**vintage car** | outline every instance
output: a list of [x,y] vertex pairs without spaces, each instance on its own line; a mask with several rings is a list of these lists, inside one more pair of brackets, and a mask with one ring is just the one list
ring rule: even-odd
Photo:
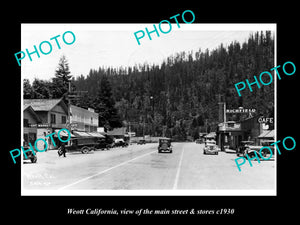
[[209,154],[218,155],[218,148],[216,144],[216,141],[212,140],[207,140],[205,143],[205,145],[203,149],[203,154]]
[[118,138],[114,139],[114,147],[128,147],[128,143],[122,138]]
[[171,140],[170,138],[160,138],[159,140],[158,153],[167,152],[172,153],[172,149]]
[[[36,163],[37,161],[37,157],[35,153],[34,155],[32,151],[28,151],[24,153],[26,154],[26,158],[23,151],[23,160],[30,160],[32,164],[33,163]],[[29,146],[24,146],[24,148],[23,146],[24,150],[28,150],[29,148]]]
[[94,147],[97,149],[105,150],[109,150],[110,148],[114,147],[114,140],[108,136],[104,137],[106,138],[98,138],[97,143],[98,144]]
[[66,145],[65,148],[67,152],[74,151],[80,151],[84,154],[85,154],[93,150],[96,150],[96,148],[98,144],[98,138],[94,137],[79,137],[75,138],[71,138],[69,145]]
[[142,145],[142,144],[146,144],[146,140],[142,139],[138,141],[137,144]]
[[[266,148],[262,149],[262,151],[259,150],[265,146],[268,146],[272,151],[272,155],[274,158],[274,145],[269,145],[275,142],[273,141],[263,141],[260,146],[252,145],[247,146],[247,147],[244,152],[243,156],[246,158],[247,158],[246,155],[247,154],[249,158],[252,158],[256,156],[257,155],[260,158],[264,157],[263,158],[267,159],[272,156],[269,155],[271,154],[270,151]],[[268,154],[269,156],[267,156]],[[255,153],[256,151],[256,154]]]
[[236,152],[237,156],[244,155],[244,152],[248,146],[252,145],[255,143],[252,141],[241,141],[241,142],[237,149],[236,148]]
[[110,149],[113,145],[110,143],[109,143],[104,139],[98,139],[97,144],[95,147],[97,149],[106,150]]

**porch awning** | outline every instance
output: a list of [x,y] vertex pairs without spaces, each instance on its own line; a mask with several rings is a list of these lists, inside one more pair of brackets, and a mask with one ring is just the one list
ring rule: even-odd
[[89,133],[80,131],[73,131],[73,133],[74,133],[76,137],[92,137]]
[[91,132],[77,131],[73,131],[73,132],[76,136],[77,137],[92,137],[105,138],[105,136],[97,132]]
[[89,132],[87,133],[94,137],[105,138],[105,136],[97,132]]
[[274,130],[266,130],[268,131],[263,131],[263,133],[261,133],[258,137],[258,139],[274,139],[275,135],[275,134]]
[[[69,137],[69,135],[67,131],[65,130],[61,130],[61,132],[60,129],[55,129],[55,136],[57,136],[57,135],[60,130],[60,135],[62,137]],[[71,137],[75,137],[75,135],[70,132],[69,132],[71,135]]]

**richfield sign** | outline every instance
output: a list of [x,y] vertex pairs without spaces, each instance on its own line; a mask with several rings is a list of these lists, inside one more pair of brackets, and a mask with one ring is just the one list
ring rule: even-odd
[[256,111],[256,109],[249,109],[239,108],[237,109],[226,109],[226,113],[255,113]]

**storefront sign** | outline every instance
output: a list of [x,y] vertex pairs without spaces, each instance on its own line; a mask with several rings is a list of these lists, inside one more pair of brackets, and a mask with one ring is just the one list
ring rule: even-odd
[[30,124],[29,126],[33,128],[51,128],[52,126],[52,124],[50,123],[45,123],[41,124]]
[[226,113],[252,113],[256,112],[256,109],[249,109],[239,108],[237,109],[226,109]]
[[259,117],[258,120],[259,123],[273,123],[273,118],[261,117]]

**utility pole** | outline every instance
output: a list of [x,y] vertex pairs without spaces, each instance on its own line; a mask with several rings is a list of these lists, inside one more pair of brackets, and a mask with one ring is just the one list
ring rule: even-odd
[[[217,95],[218,97],[219,113],[219,123],[221,123],[223,122],[224,129],[226,126],[226,105],[225,98],[223,102],[221,100],[221,96],[225,96],[220,94]],[[222,138],[224,141],[225,134],[225,133],[220,132],[218,135],[218,144],[221,149],[222,152],[224,149],[224,142],[223,143]],[[225,132],[225,129],[224,130]]]
[[219,113],[219,123],[224,122],[225,124],[226,120],[226,104],[225,100],[223,103],[221,100],[221,96],[225,96],[223,95],[219,94],[217,95],[218,97]]
[[71,113],[70,111],[71,107],[71,102],[72,98],[73,100],[77,100],[82,97],[80,96],[82,93],[86,93],[89,91],[73,91],[72,93],[71,88],[71,81],[68,81],[68,90],[67,94],[68,102],[68,124],[66,124],[66,126],[71,132],[71,119],[70,121]]

